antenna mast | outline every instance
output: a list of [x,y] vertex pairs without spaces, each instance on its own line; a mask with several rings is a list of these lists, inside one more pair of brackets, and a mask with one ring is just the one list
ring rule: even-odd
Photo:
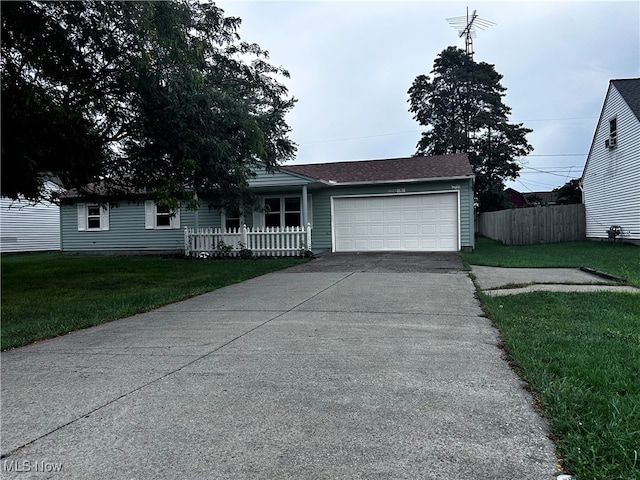
[[476,35],[476,28],[483,30],[492,26],[496,23],[479,18],[475,9],[469,17],[469,10],[468,6],[466,16],[454,17],[446,19],[449,24],[460,32],[459,35],[460,38],[465,37],[465,48],[467,57],[471,64],[474,52],[473,47],[473,39]]
[[[450,25],[458,30],[460,38],[465,37],[466,63],[466,71],[467,75],[466,84],[466,90],[464,110],[464,129],[466,140],[466,151],[469,152],[470,146],[470,138],[469,125],[474,115],[471,111],[471,92],[473,85],[473,67],[474,63],[473,58],[474,53],[473,46],[473,39],[476,35],[476,27],[483,31],[496,23],[479,18],[475,9],[469,17],[469,8],[467,7],[466,12],[466,16],[456,17],[445,19]],[[490,137],[490,129],[489,131],[489,139]]]

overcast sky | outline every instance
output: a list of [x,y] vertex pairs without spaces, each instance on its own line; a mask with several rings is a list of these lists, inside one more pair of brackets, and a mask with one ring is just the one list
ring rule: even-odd
[[549,190],[581,175],[610,79],[640,77],[640,1],[487,2],[375,1],[251,1],[229,0],[216,2],[228,15],[242,18],[241,40],[257,43],[270,52],[270,62],[289,70],[291,78],[283,81],[298,102],[288,117],[292,139],[299,145],[295,164],[404,157],[413,155],[422,128],[408,111],[407,92],[416,75],[431,73],[436,56],[448,46],[464,47],[464,41],[446,19],[465,15],[467,6],[482,19],[496,24],[484,30],[477,29],[474,40],[475,60],[493,64],[507,90],[504,103],[512,109],[511,122],[521,122],[534,131],[527,138],[534,148],[531,155],[522,159],[523,169],[518,180],[507,185],[524,192]]

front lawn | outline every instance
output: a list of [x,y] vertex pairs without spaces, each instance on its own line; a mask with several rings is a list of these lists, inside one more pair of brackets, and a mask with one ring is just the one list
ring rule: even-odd
[[223,260],[199,260],[184,258],[169,258],[153,256],[120,256],[64,255],[58,252],[7,254],[1,256],[2,306],[1,349],[15,347],[148,310],[257,276],[305,262],[299,258],[267,258],[248,260],[233,259]]
[[[560,461],[564,468],[578,479],[640,479],[640,294],[620,293],[565,293],[538,292],[495,297],[479,294],[485,310],[501,332],[505,348],[510,355],[516,369],[528,383],[542,411],[548,419]],[[584,242],[528,246],[507,246],[481,238],[474,253],[463,254],[464,263],[511,267],[575,267],[586,266],[625,277],[634,285],[640,286],[640,247],[623,244]]]
[[569,267],[573,268],[588,267],[607,272],[627,279],[630,284],[640,288],[640,246],[624,243],[620,243],[589,241],[531,245],[523,246],[508,246],[496,241],[481,237],[477,241],[475,252],[461,254],[465,264],[510,267]]

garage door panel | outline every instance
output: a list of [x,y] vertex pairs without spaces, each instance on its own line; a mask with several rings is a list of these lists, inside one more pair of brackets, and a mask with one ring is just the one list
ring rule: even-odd
[[363,225],[355,225],[352,229],[352,233],[355,237],[360,236],[365,237],[369,235],[369,231],[367,227]]
[[360,251],[371,250],[384,250],[384,240],[380,238],[377,239],[373,239],[372,238],[370,242],[363,243],[361,248],[359,248]]
[[385,219],[385,212],[381,210],[373,210],[373,209],[367,212],[367,218],[369,222],[383,222]]
[[371,225],[369,229],[369,234],[372,236],[384,236],[385,234],[385,230],[384,225]]
[[367,213],[363,211],[355,211],[350,215],[349,215],[353,220],[354,222],[358,223],[367,221]]
[[456,251],[458,247],[457,193],[440,193],[428,194],[339,198],[334,199],[334,214],[335,251],[407,250],[412,251]]
[[402,233],[407,236],[416,237],[419,233],[419,226],[416,224],[405,224],[402,229]]
[[414,209],[412,210],[406,210],[402,212],[402,216],[401,217],[404,222],[417,222],[419,214],[418,215],[418,210]]

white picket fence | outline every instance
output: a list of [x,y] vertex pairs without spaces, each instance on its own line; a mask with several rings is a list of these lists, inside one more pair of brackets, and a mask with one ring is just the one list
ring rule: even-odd
[[219,228],[193,228],[185,227],[184,236],[185,256],[239,256],[243,249],[250,250],[254,256],[297,256],[302,255],[311,250],[311,227],[309,223],[306,228],[302,227],[282,227],[250,228],[245,225],[239,229],[223,230]]

